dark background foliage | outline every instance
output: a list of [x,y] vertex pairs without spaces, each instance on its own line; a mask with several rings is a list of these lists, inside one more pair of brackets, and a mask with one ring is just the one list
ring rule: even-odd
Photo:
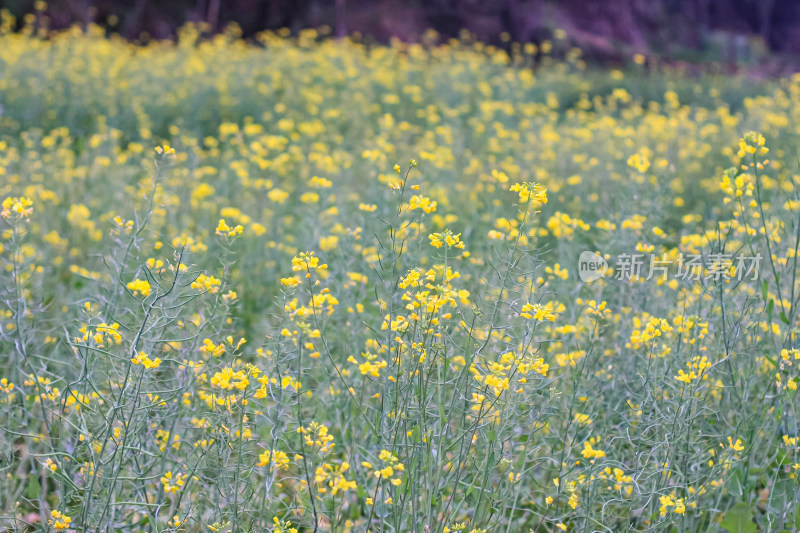
[[[763,65],[764,57],[784,65],[800,62],[800,3],[796,0],[53,0],[43,9],[49,26],[56,29],[76,24],[98,23],[130,39],[169,38],[186,21],[205,22],[211,31],[219,30],[232,21],[238,24],[246,36],[265,29],[289,28],[295,30],[310,27],[328,26],[335,36],[361,34],[381,42],[395,37],[405,40],[419,40],[429,27],[446,37],[457,36],[462,29],[468,30],[484,41],[501,44],[504,38],[522,42],[536,42],[550,37],[554,28],[564,29],[573,43],[598,58],[613,59],[640,52],[680,61],[723,61],[735,64]],[[22,14],[35,12],[35,0],[0,0],[0,4],[22,20]]]

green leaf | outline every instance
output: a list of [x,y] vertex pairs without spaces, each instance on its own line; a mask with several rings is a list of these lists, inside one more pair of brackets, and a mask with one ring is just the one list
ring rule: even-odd
[[412,428],[410,437],[413,442],[417,444],[420,442],[420,432],[419,425],[416,425]]
[[761,290],[762,297],[765,302],[767,301],[768,289],[767,281],[762,279]]
[[744,475],[741,470],[737,468],[732,473],[727,483],[728,490],[734,495],[741,496],[745,493],[744,488]]
[[790,463],[791,458],[787,456],[786,452],[781,448],[776,448],[776,459],[772,462],[771,466],[774,468],[779,468],[785,465]]
[[772,319],[773,312],[774,308],[774,301],[775,300],[771,299],[770,300],[767,307],[767,312],[769,321],[773,320]]
[[785,312],[781,311],[780,316],[781,320],[786,324],[790,324],[790,321],[786,315]]
[[37,476],[31,475],[29,478],[28,483],[25,490],[27,500],[34,500],[38,498],[41,493],[41,486],[38,480]]
[[721,521],[720,526],[730,533],[758,533],[758,527],[753,519],[753,513],[748,504],[744,503],[738,503],[728,510]]

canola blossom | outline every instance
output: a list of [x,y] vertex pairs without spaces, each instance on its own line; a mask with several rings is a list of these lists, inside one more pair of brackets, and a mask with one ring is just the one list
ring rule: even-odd
[[53,33],[23,22],[20,32],[5,13],[0,18],[0,261],[0,450],[0,530],[372,532],[595,531],[793,531],[800,525],[800,441],[798,437],[800,176],[795,163],[800,115],[800,76],[757,82],[737,77],[685,76],[667,66],[650,70],[639,59],[622,69],[590,67],[564,37],[500,49],[470,39],[382,45],[328,37],[320,30],[266,32],[245,41],[234,26],[216,36],[187,25],[175,41],[126,42],[93,26]]

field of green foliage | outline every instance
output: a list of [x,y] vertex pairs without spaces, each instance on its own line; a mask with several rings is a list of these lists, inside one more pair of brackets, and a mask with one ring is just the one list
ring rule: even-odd
[[800,278],[800,77],[755,82],[742,77],[690,76],[637,55],[622,69],[590,67],[564,36],[502,50],[468,40],[387,46],[327,38],[316,31],[265,33],[246,41],[234,29],[210,38],[187,26],[175,42],[129,43],[94,28],[38,37],[31,27],[15,33],[4,14],[0,39],[0,531],[453,533],[580,532],[780,532],[800,529],[800,402]]

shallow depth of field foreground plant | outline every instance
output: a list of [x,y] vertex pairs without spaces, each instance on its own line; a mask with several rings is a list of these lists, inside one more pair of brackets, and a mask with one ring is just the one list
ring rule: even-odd
[[[798,252],[800,248],[800,78],[757,85],[736,78],[691,80],[674,73],[589,69],[564,40],[499,50],[466,40],[434,46],[395,44],[386,48],[326,39],[314,32],[263,35],[250,44],[229,33],[204,40],[187,27],[178,42],[135,45],[91,31],[39,36],[0,30],[0,261],[0,531],[373,532],[781,532],[800,528],[797,388],[800,376]],[[609,266],[586,272],[581,253]]]

